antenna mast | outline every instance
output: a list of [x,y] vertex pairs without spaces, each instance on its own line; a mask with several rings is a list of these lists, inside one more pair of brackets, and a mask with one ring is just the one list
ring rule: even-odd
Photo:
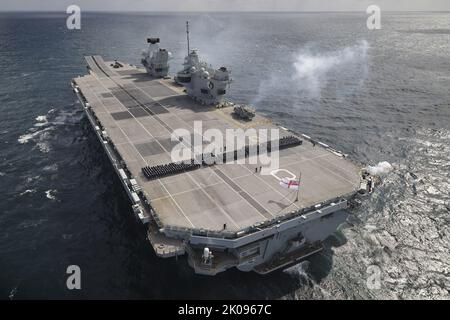
[[186,28],[187,38],[187,42],[188,56],[190,52],[189,34],[189,23],[190,22],[186,21]]

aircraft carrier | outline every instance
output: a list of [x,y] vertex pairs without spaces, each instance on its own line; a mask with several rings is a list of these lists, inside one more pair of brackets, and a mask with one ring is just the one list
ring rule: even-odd
[[[142,68],[119,61],[104,61],[101,56],[86,56],[88,74],[72,79],[72,86],[99,140],[130,199],[134,214],[146,227],[149,240],[157,257],[172,258],[187,254],[187,262],[198,274],[213,275],[234,267],[242,271],[253,271],[264,274],[292,265],[322,250],[322,244],[347,218],[347,208],[373,189],[371,177],[359,166],[349,161],[343,153],[306,135],[282,127],[249,107],[235,105],[223,98],[231,81],[229,69],[223,67],[216,69],[199,60],[197,50],[188,49],[183,69],[174,77],[168,76],[170,52],[159,47],[159,38],[148,38],[149,48],[143,55]],[[252,157],[256,157],[264,150],[258,137],[249,137],[240,149],[219,148],[220,152],[195,153],[188,160],[174,161],[171,153],[175,145],[182,143],[192,150],[188,137],[173,136],[180,127],[191,137],[199,139],[201,147],[212,141],[194,129],[199,120],[204,130],[217,129],[225,135],[226,129],[276,129],[280,136],[265,143],[268,153],[278,152],[279,168],[264,174],[265,167],[261,163],[248,161]],[[256,155],[250,155],[250,146],[255,146]]]

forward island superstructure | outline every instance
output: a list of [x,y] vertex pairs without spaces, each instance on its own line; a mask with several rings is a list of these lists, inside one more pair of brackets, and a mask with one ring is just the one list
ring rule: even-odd
[[[324,240],[336,230],[347,218],[346,210],[360,194],[367,193],[368,175],[357,165],[348,160],[344,154],[306,135],[295,132],[276,124],[250,107],[235,106],[232,102],[224,102],[223,98],[230,83],[230,74],[226,68],[213,69],[200,61],[197,51],[188,49],[184,67],[174,79],[160,74],[122,62],[116,68],[99,56],[86,56],[89,74],[72,80],[72,85],[94,129],[131,201],[133,212],[148,230],[148,238],[157,256],[164,258],[188,255],[188,262],[198,274],[213,275],[231,268],[263,274],[294,264],[322,250]],[[204,130],[213,129],[226,135],[226,130],[269,129],[278,132],[277,138],[272,137],[265,143],[256,135],[246,136],[240,147],[224,148],[220,141],[213,141],[205,134],[195,129],[199,120]],[[191,145],[194,140],[201,141],[200,146],[221,144],[215,151],[199,152],[182,161],[174,161],[172,151],[176,145],[182,144],[191,150],[199,147]],[[247,161],[267,150],[270,155],[277,149],[278,167],[263,175],[263,163]],[[174,134],[180,127],[186,134],[182,136]],[[253,147],[257,154],[249,152]]]
[[148,45],[147,49],[143,51],[141,61],[143,65],[146,69],[149,75],[158,78],[162,78],[168,75],[169,68],[169,64],[170,52],[165,49],[159,47],[160,39],[158,38],[148,38],[147,41]]

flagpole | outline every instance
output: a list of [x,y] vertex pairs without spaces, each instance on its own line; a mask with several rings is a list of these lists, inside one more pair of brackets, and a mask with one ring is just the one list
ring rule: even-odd
[[301,177],[301,171],[300,171],[298,180],[297,193],[295,202],[298,202],[299,198],[300,181]]

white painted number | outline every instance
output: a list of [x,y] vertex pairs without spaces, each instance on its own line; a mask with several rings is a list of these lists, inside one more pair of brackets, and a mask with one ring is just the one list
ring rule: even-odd
[[[276,169],[270,172],[270,174],[278,180],[280,181],[285,178],[287,178],[290,180],[296,180],[297,178],[297,176],[288,170],[286,169],[282,169],[282,168],[280,169]],[[287,174],[285,175],[284,175],[281,177],[277,174],[281,172]],[[289,176],[286,176],[287,175]]]

